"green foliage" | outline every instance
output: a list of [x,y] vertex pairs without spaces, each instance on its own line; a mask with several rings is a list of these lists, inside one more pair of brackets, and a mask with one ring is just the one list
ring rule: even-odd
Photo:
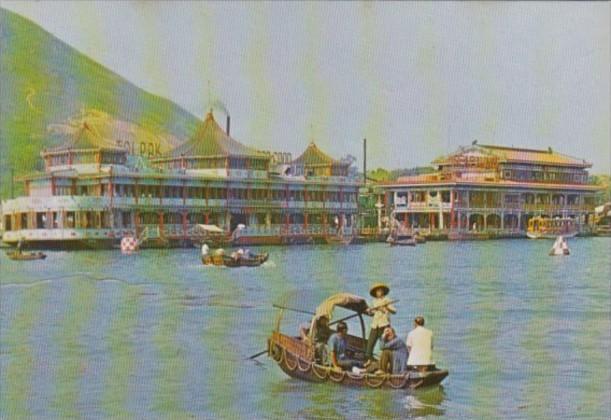
[[[33,171],[39,161],[39,153],[44,147],[53,146],[46,133],[48,125],[64,121],[78,114],[84,109],[98,109],[118,119],[129,121],[154,132],[167,132],[182,140],[191,136],[199,119],[170,101],[146,92],[82,54],[25,18],[0,8],[0,102],[0,197],[7,198],[10,193],[10,168],[13,167],[17,176]],[[21,193],[21,186],[15,185],[16,195]]]
[[589,183],[594,185],[598,185],[604,188],[602,190],[600,193],[599,202],[611,202],[611,176],[609,175],[596,174],[589,177]]

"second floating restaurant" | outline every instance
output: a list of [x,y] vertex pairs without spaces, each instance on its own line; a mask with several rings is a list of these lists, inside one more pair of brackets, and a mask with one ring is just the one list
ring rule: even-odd
[[584,160],[568,156],[550,149],[542,150],[485,145],[474,143],[469,146],[460,148],[451,154],[434,160],[435,171],[431,173],[401,177],[382,186],[385,196],[385,210],[390,216],[391,223],[409,229],[426,229],[432,234],[453,239],[485,238],[482,234],[498,237],[524,236],[530,219],[536,217],[574,219],[578,227],[583,231],[592,223],[591,215],[596,204],[596,194],[601,187],[588,184],[588,169],[592,165]]

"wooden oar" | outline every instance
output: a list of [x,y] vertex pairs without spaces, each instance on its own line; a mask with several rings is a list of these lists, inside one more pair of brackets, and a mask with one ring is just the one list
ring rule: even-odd
[[[356,312],[356,313],[338,320],[329,323],[329,326],[333,325],[338,323],[355,317],[358,316],[364,312]],[[395,303],[399,301],[399,299],[397,299],[382,305],[376,306],[377,307],[367,308],[370,310],[376,310],[389,305]]]
[[289,310],[295,312],[302,313],[310,315],[315,315],[315,313],[313,312],[299,309],[287,307],[281,305],[273,304],[272,306],[276,308]]
[[262,351],[251,356],[247,358],[247,360],[251,360],[255,359],[260,356],[268,352],[267,348],[266,350]]

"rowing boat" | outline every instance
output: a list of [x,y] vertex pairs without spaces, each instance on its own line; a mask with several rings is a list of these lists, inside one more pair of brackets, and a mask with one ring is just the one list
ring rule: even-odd
[[39,252],[26,252],[10,251],[6,253],[8,257],[12,260],[22,261],[37,260],[46,259],[46,254]]
[[[414,367],[401,374],[390,374],[356,373],[340,370],[318,363],[315,358],[315,351],[312,343],[299,337],[289,336],[280,332],[280,325],[283,314],[282,309],[276,324],[276,328],[268,339],[267,353],[289,377],[316,383],[330,383],[349,387],[395,389],[413,389],[436,385],[440,384],[448,375],[448,371],[440,369],[433,365]],[[331,319],[333,308],[337,306],[354,312],[354,317],[358,317],[361,327],[362,337],[347,335],[348,350],[352,353],[355,359],[364,361],[366,348],[365,327],[362,315],[368,307],[364,298],[346,293],[342,293],[332,296],[325,300],[317,309],[316,314],[324,313]]]

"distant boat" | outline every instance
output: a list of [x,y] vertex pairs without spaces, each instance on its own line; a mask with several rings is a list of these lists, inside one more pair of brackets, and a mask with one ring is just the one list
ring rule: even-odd
[[528,221],[527,237],[533,239],[553,239],[559,236],[563,236],[564,238],[568,238],[576,236],[578,232],[576,224],[574,219],[566,217],[567,218],[547,218],[536,216]]
[[388,240],[391,246],[416,246],[417,242],[414,236],[413,235],[405,234],[401,234],[394,236],[390,236]]
[[6,253],[8,257],[12,260],[22,261],[35,260],[40,260],[46,258],[46,254],[39,252],[24,252],[14,251],[10,251]]
[[414,234],[414,238],[417,244],[421,244],[426,243],[426,237],[418,232]]
[[352,236],[328,236],[324,239],[326,240],[327,244],[334,245],[348,245],[352,242],[353,238]]
[[244,256],[236,257],[225,255],[221,253],[216,253],[213,255],[207,255],[201,258],[204,265],[208,265],[232,267],[256,267],[261,265],[267,261],[269,257],[269,253],[265,252],[260,254],[253,254],[249,256]]

